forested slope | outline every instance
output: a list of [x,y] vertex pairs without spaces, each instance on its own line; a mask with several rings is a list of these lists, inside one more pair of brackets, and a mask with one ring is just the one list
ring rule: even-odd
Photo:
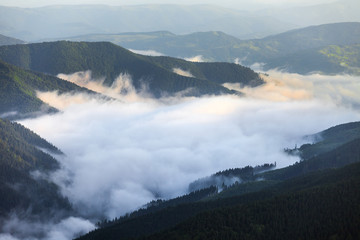
[[[202,64],[194,63],[172,58],[165,59],[139,55],[133,53],[125,49],[111,43],[103,42],[90,43],[86,42],[73,42],[61,41],[59,42],[50,42],[34,44],[7,46],[0,47],[0,59],[20,67],[31,70],[56,75],[60,73],[70,74],[75,72],[91,70],[94,78],[100,78],[105,77],[104,84],[110,86],[121,73],[126,73],[131,75],[135,88],[139,90],[146,86],[153,95],[160,96],[163,94],[171,94],[189,89],[194,89],[190,95],[217,94],[232,94],[237,93],[222,86],[221,83],[228,82],[236,82],[245,85],[256,86],[262,84],[263,80],[259,76],[250,69],[237,65],[228,63],[224,64],[213,64],[207,67]],[[174,68],[179,68],[184,71],[188,71],[192,76],[184,76],[174,72]],[[205,73],[209,68],[213,69],[212,74]]]
[[88,90],[80,87],[74,84],[52,76],[50,75],[28,71],[4,62],[0,60],[0,115],[9,118],[19,118],[30,117],[37,113],[49,113],[57,111],[56,109],[46,104],[37,97],[36,91],[58,91],[58,93],[71,92],[83,92],[92,93]]
[[59,169],[59,163],[51,156],[39,149],[44,149],[55,154],[62,154],[61,151],[34,133],[19,124],[8,121],[0,118],[0,194],[1,198],[0,207],[0,218],[6,216],[11,212],[25,213],[40,217],[43,215],[48,216],[59,210],[59,216],[65,212],[72,210],[68,200],[62,197],[57,186],[45,178],[41,178],[36,177],[37,173],[46,176],[51,172]]

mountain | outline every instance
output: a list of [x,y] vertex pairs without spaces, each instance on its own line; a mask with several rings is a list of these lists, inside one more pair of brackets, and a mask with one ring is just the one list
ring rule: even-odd
[[244,52],[243,58],[249,53],[249,59],[246,59],[245,62],[252,60],[252,62],[257,61],[257,62],[271,58],[283,56],[305,50],[328,46],[329,45],[350,45],[359,43],[360,35],[360,22],[349,22],[347,23],[337,23],[314,26],[288,31],[283,33],[271,36],[258,40],[246,41],[244,46],[249,52]]
[[[343,169],[322,173],[293,180],[278,186],[279,191],[275,196],[241,204],[240,198],[238,204],[204,212],[170,229],[149,236],[145,236],[139,239],[297,239],[358,239],[360,235],[358,227],[360,220],[360,208],[358,203],[360,199],[360,165],[359,163]],[[298,190],[289,189],[287,185],[298,186]],[[110,233],[105,239],[114,239]]]
[[311,141],[312,143],[303,144],[300,148],[290,149],[285,150],[291,154],[296,154],[300,156],[303,160],[307,160],[317,155],[331,151],[340,146],[350,142],[359,138],[360,138],[360,122],[353,122],[351,123],[341,124],[330,128],[321,132],[317,133],[313,135],[306,136],[305,138]]
[[356,22],[347,22],[345,23],[336,23],[313,26],[293,30],[259,39],[247,40],[240,40],[234,37],[218,31],[206,32],[199,32],[186,35],[176,35],[169,32],[132,33],[114,34],[106,34],[108,35],[96,34],[67,38],[68,40],[81,41],[109,41],[127,48],[137,50],[153,50],[160,53],[171,56],[185,58],[189,58],[200,55],[206,61],[220,61],[231,62],[240,61],[241,63],[249,66],[255,63],[264,63],[264,70],[276,68],[283,70],[304,74],[312,72],[320,72],[326,74],[335,74],[344,72],[358,75],[360,67],[359,63],[360,23]]
[[204,58],[205,61],[212,61],[219,62],[224,61],[233,62],[235,58],[232,54],[232,51],[235,50],[235,46],[241,41],[237,38],[219,31],[203,32],[199,32],[183,35],[177,35],[167,31],[161,31],[157,32],[134,32],[114,34],[92,34],[65,38],[65,40],[76,41],[88,41],[92,42],[101,41],[108,41],[123,47],[136,50],[154,50],[160,53],[170,56],[184,58],[188,58],[200,55]]
[[[242,238],[244,234],[248,234],[253,239],[273,239],[289,239],[293,233],[299,236],[306,234],[308,239],[327,239],[331,236],[338,234],[340,238],[349,234],[356,239],[360,234],[356,223],[360,221],[358,213],[360,209],[357,203],[360,198],[360,171],[360,135],[358,131],[359,123],[348,123],[331,128],[315,135],[323,137],[317,143],[329,146],[326,151],[321,150],[318,154],[288,167],[262,173],[260,169],[271,168],[271,165],[265,165],[261,168],[246,167],[242,169],[231,169],[212,175],[225,182],[225,177],[233,177],[237,176],[243,180],[224,187],[221,191],[214,190],[214,186],[193,192],[188,195],[167,201],[153,201],[148,207],[113,221],[102,223],[102,227],[78,239],[176,239],[177,234],[182,239],[194,239],[199,236],[206,237],[214,237],[219,236],[228,239],[224,234],[233,234],[235,239]],[[202,180],[192,183],[199,185]],[[332,226],[327,229],[319,226]],[[220,218],[219,223],[213,222]],[[207,236],[210,230],[212,236]],[[334,208],[340,211],[333,212]],[[210,177],[206,181],[212,181]]]
[[26,43],[25,42],[21,40],[5,36],[1,34],[0,35],[0,46],[7,45],[22,44]]
[[239,65],[227,63],[194,63],[168,57],[152,57],[135,54],[125,49],[108,42],[75,42],[59,41],[33,44],[6,46],[0,47],[0,59],[20,67],[34,71],[56,75],[60,73],[70,74],[75,72],[91,70],[93,78],[97,79],[105,77],[104,84],[110,86],[114,83],[115,79],[122,73],[126,73],[132,76],[132,82],[136,89],[143,89],[145,85],[153,95],[158,97],[167,94],[172,94],[191,89],[188,95],[218,94],[231,94],[238,93],[222,86],[223,83],[229,82],[240,83],[247,86],[258,86],[264,82],[259,75],[248,68]]
[[349,74],[360,75],[360,65],[359,61],[360,57],[360,44],[355,44],[351,45],[330,45],[325,47],[305,50],[279,57],[274,58],[267,62],[263,67],[264,70],[267,70],[276,68],[283,71],[302,74],[305,74],[314,72],[326,74],[331,74],[345,73]]
[[71,211],[71,206],[67,199],[63,198],[58,187],[53,183],[47,179],[48,174],[59,168],[59,163],[45,151],[54,154],[62,154],[61,151],[31,131],[25,128],[21,125],[4,119],[0,119],[0,192],[1,196],[0,207],[0,222],[11,213],[15,213],[22,214],[24,217],[33,216],[40,218],[54,217],[54,215],[60,216]]
[[43,102],[36,96],[36,91],[57,91],[60,93],[77,91],[91,93],[89,90],[79,87],[74,84],[49,75],[34,72],[20,68],[4,62],[0,60],[0,116],[12,119],[19,118],[24,118],[33,116],[37,114],[56,112],[57,110]]
[[96,33],[100,33],[104,34],[134,31],[140,32],[159,31],[167,30],[179,34],[187,34],[193,32],[219,30],[243,38],[264,36],[285,31],[296,26],[280,21],[273,17],[260,15],[249,12],[209,5],[147,4],[149,5],[121,6],[91,5],[64,6],[51,6],[36,8],[30,8],[0,7],[0,32],[4,34],[28,41],[37,41],[42,39],[55,38],[62,38],[70,36]]

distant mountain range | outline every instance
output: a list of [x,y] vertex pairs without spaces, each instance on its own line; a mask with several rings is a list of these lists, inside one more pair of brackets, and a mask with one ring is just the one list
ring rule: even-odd
[[113,33],[135,31],[157,31],[168,30],[180,34],[202,31],[220,30],[241,38],[261,37],[291,29],[297,25],[295,25],[280,21],[273,17],[257,15],[248,12],[208,5],[160,5],[116,6],[97,5],[59,6],[52,6],[37,8],[28,8],[0,7],[0,33],[28,41],[36,41],[49,38],[61,38],[70,36],[94,33]]
[[264,83],[258,74],[248,68],[239,65],[228,63],[195,63],[168,57],[151,57],[135,54],[125,49],[111,43],[103,42],[92,43],[80,42],[82,43],[61,41],[59,42],[54,42],[20,45],[4,46],[0,47],[0,59],[9,63],[28,70],[55,75],[60,73],[69,74],[81,71],[91,70],[94,79],[105,78],[104,84],[110,86],[114,83],[115,79],[122,73],[126,73],[131,75],[133,83],[136,89],[141,90],[145,84],[150,94],[159,97],[168,94],[173,94],[181,91],[188,90],[187,95],[220,94],[240,94],[240,93],[221,86],[224,82],[239,83],[245,86],[257,86]]
[[221,31],[242,39],[259,38],[297,28],[328,23],[341,22],[360,21],[359,11],[360,7],[359,0],[340,0],[339,1],[305,7],[285,8],[281,7],[268,9],[257,11],[243,11],[233,8],[225,8],[213,5],[185,5],[163,4],[128,6],[110,6],[102,5],[52,6],[33,8],[0,7],[0,33],[9,36],[24,40],[28,42],[51,38],[58,38],[95,33],[108,34],[126,32],[137,32],[170,31],[176,34],[187,34],[195,32],[214,31]]
[[199,55],[206,61],[221,61],[232,62],[237,61],[249,66],[255,63],[263,63],[264,70],[275,68],[286,71],[304,74],[312,72],[318,72],[326,74],[335,74],[343,72],[353,74],[360,74],[359,55],[360,33],[360,23],[334,23],[297,29],[260,39],[246,40],[240,40],[234,37],[221,32],[200,32],[187,35],[177,35],[167,32],[133,33],[111,34],[104,35],[100,34],[96,34],[67,38],[68,40],[77,41],[109,41],[130,49],[143,50],[153,50],[163,54],[176,57],[187,58],[193,57]]

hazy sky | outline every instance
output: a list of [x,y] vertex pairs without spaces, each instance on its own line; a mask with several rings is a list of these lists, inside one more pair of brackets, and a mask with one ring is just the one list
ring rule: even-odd
[[125,0],[54,0],[50,1],[46,0],[0,0],[0,5],[8,6],[29,7],[37,7],[50,5],[81,4],[95,4],[118,5],[125,5],[148,4],[209,4],[220,5],[228,7],[234,7],[246,9],[257,8],[261,8],[267,6],[282,6],[284,7],[300,5],[312,5],[333,2],[337,0],[269,0],[254,0],[250,3],[246,0],[221,0],[223,1],[215,0],[184,0],[180,2],[177,0],[131,0],[133,1]]

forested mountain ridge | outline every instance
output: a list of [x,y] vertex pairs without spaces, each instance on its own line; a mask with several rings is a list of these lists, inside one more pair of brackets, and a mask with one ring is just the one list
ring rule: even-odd
[[300,190],[285,190],[286,186],[281,186],[284,192],[280,192],[274,196],[246,203],[220,208],[202,213],[166,231],[149,236],[145,236],[138,239],[263,239],[358,239],[360,235],[359,227],[360,221],[360,208],[358,203],[360,199],[360,164],[358,163],[342,169],[323,173],[293,180],[290,185],[297,185],[303,182],[308,181]]
[[276,68],[282,71],[303,74],[314,73],[330,74],[330,75],[342,73],[356,75],[360,75],[360,65],[359,61],[360,57],[360,44],[353,44],[351,45],[330,45],[323,47],[305,50],[279,57],[274,58],[267,62],[263,67],[264,70],[267,70]]
[[[126,73],[131,75],[135,89],[142,89],[144,84],[149,88],[150,92],[156,96],[160,96],[163,94],[171,94],[193,88],[192,95],[215,94],[232,94],[237,93],[224,87],[220,84],[227,82],[237,82],[245,85],[256,86],[262,84],[263,80],[255,73],[250,69],[238,65],[227,63],[218,64],[216,63],[209,64],[191,63],[180,59],[168,58],[164,59],[161,57],[153,57],[138,55],[111,43],[103,42],[90,43],[88,42],[73,42],[62,41],[58,42],[51,42],[22,45],[6,46],[0,47],[0,59],[20,67],[31,70],[55,75],[60,73],[69,74],[80,71],[84,71],[91,70],[94,78],[100,78],[105,77],[104,84],[110,86],[121,73]],[[174,67],[183,70],[181,71],[190,72],[188,76],[175,73]],[[216,70],[216,74],[207,75],[205,71],[211,68]],[[215,75],[215,79],[210,77]]]
[[221,32],[199,32],[186,35],[177,35],[167,32],[133,33],[129,33],[102,35],[94,35],[79,36],[67,39],[75,41],[79,41],[83,40],[90,41],[109,41],[127,48],[139,50],[153,50],[170,56],[186,58],[201,55],[205,61],[217,61],[234,62],[236,59],[246,65],[251,65],[255,63],[264,63],[264,70],[275,68],[303,74],[314,72],[321,72],[325,74],[334,74],[343,72],[353,74],[359,74],[359,66],[360,23],[356,22],[344,22],[338,23],[326,24],[297,29],[259,39],[241,40]]
[[205,4],[201,4],[187,5],[180,2],[176,4],[148,4],[121,6],[107,6],[103,4],[93,5],[63,5],[29,8],[12,7],[0,6],[0,33],[29,41],[68,36],[81,35],[93,33],[114,33],[134,31],[141,32],[167,30],[177,33],[189,33],[197,31],[208,31],[216,29],[241,37],[252,37],[265,36],[274,33],[282,32],[292,28],[296,24],[288,24],[271,16],[266,16],[224,7]]
[[71,206],[67,199],[63,198],[60,193],[59,187],[45,178],[37,177],[38,174],[46,176],[59,168],[59,163],[51,156],[39,149],[44,149],[55,154],[62,154],[61,151],[31,131],[19,124],[0,118],[0,193],[1,197],[0,208],[0,221],[10,213],[13,212],[21,214],[27,213],[29,216],[33,215],[39,217],[48,217],[58,211],[59,216],[66,212],[71,211]]
[[300,156],[304,160],[310,159],[310,158],[333,150],[340,146],[360,138],[360,122],[352,122],[338,125],[325,130],[315,134],[304,137],[311,143],[304,144],[298,148],[292,149],[286,149],[287,152],[291,154],[296,154]]
[[58,111],[55,108],[51,107],[36,97],[36,91],[57,91],[60,93],[77,91],[80,92],[86,92],[91,93],[91,91],[80,87],[70,82],[48,75],[25,70],[4,62],[0,60],[0,116],[13,119],[18,118],[30,117],[38,113],[49,113]]

